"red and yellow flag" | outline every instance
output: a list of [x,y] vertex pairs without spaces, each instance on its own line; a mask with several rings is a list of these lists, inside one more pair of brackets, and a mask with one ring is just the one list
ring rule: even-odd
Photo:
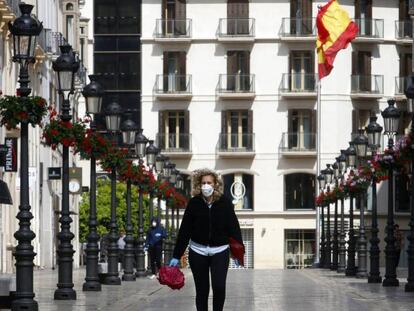
[[319,79],[321,79],[329,74],[332,70],[335,57],[339,50],[346,48],[349,43],[355,38],[358,31],[358,27],[354,22],[350,20],[348,13],[338,4],[337,0],[330,0],[327,4],[320,9],[317,16],[316,21],[318,32],[316,46],[317,44],[318,64],[318,69]]

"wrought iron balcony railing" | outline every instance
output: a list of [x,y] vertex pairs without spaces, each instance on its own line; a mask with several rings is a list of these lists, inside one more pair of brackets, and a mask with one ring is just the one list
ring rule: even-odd
[[315,73],[284,73],[282,76],[282,80],[279,89],[280,93],[306,93],[317,92],[316,88],[317,74]]
[[157,146],[164,152],[191,152],[192,148],[191,147],[191,134],[187,133],[177,134],[162,134],[158,133],[157,136]]
[[252,74],[234,74],[230,75],[226,74],[219,74],[219,80],[217,88],[217,93],[255,93],[255,76]]
[[219,26],[217,32],[218,37],[255,37],[255,18],[221,18],[219,21]]
[[254,152],[254,141],[255,135],[252,133],[238,133],[234,134],[228,133],[221,133],[219,136],[219,141],[218,148],[219,152]]
[[384,35],[384,20],[382,19],[354,19],[354,20],[357,25],[359,30],[357,36],[358,37],[372,38],[383,39]]
[[383,94],[384,85],[383,84],[383,76],[381,75],[352,75],[351,78],[351,93],[381,94]]
[[413,37],[413,28],[412,21],[410,20],[406,20],[402,21],[395,21],[395,36],[397,40],[406,39],[412,39]]
[[192,34],[192,19],[157,19],[156,21],[155,38],[190,38]]
[[280,37],[288,37],[292,38],[305,37],[316,37],[316,29],[315,18],[282,18],[282,24],[280,28],[279,33]]
[[168,75],[156,75],[156,82],[154,88],[154,94],[192,94],[192,76],[190,75],[166,74]]
[[302,132],[286,132],[282,134],[282,139],[279,148],[280,152],[316,152],[316,133]]

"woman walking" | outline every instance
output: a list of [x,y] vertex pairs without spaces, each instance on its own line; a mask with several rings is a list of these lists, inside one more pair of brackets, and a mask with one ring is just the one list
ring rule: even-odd
[[217,173],[208,169],[203,169],[193,172],[193,196],[189,201],[183,217],[170,266],[177,266],[179,261],[189,244],[189,263],[192,271],[196,289],[196,305],[197,311],[207,311],[210,286],[209,280],[211,276],[213,295],[213,311],[222,311],[225,300],[227,271],[229,264],[229,237],[243,244],[239,223],[234,211],[234,207],[231,201],[222,195],[222,182]]

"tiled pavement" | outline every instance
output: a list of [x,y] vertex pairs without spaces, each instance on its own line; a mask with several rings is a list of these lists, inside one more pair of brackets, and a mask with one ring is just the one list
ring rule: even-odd
[[[228,277],[227,296],[225,310],[232,311],[302,311],[323,310],[356,311],[374,310],[379,311],[414,310],[414,293],[404,293],[404,285],[405,279],[401,278],[402,285],[397,288],[385,288],[378,284],[367,284],[366,280],[353,278],[347,278],[342,275],[328,270],[312,269],[308,270],[231,270]],[[35,279],[36,299],[39,303],[39,311],[49,311],[53,310],[66,311],[72,310],[81,311],[85,310],[138,311],[184,311],[195,310],[194,303],[195,290],[190,271],[184,271],[186,275],[186,285],[181,291],[173,291],[158,284],[157,280],[140,279],[135,282],[125,282],[120,286],[103,286],[102,292],[82,292],[82,286],[85,270],[75,270],[74,275],[75,288],[79,299],[75,301],[53,301],[53,295],[57,278],[57,271],[35,271]]]

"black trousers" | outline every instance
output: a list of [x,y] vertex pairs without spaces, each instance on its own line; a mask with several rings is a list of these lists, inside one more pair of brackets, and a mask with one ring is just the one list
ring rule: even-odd
[[192,271],[196,289],[196,305],[197,311],[208,311],[208,299],[210,287],[210,271],[211,273],[211,278],[213,294],[213,311],[222,311],[224,305],[226,293],[226,280],[229,263],[229,251],[228,249],[212,256],[204,256],[197,253],[190,249],[189,254],[189,263]]
[[157,245],[150,247],[149,248],[149,252],[151,264],[151,270],[152,274],[156,274],[156,272],[160,269],[161,265],[162,249],[162,244],[157,244]]

